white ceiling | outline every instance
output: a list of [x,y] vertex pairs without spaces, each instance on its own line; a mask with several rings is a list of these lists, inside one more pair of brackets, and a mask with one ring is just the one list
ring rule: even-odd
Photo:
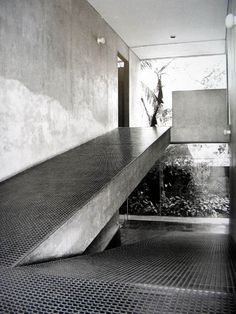
[[[224,53],[225,49],[225,26],[224,22],[227,10],[227,6],[228,0],[87,0],[108,23],[133,50],[141,59],[164,57],[213,54]],[[176,35],[176,39],[170,39],[170,35]]]

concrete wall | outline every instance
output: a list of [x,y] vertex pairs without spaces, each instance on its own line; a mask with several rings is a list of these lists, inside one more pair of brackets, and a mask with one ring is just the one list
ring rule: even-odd
[[171,142],[174,143],[196,143],[207,142],[212,143],[216,142],[220,143],[229,141],[229,137],[224,135],[224,129],[227,129],[228,123],[228,114],[226,98],[226,89],[211,89],[206,90],[182,91],[172,92],[173,101],[172,102],[172,117]]
[[[230,172],[231,197],[231,233],[236,243],[236,27],[234,26],[233,28],[227,31],[227,44],[228,66],[228,81],[229,101],[231,117],[231,129],[232,127],[231,144],[230,142],[231,148],[232,162]],[[236,0],[229,0],[229,13],[236,15]]]
[[[69,149],[117,127],[118,123],[117,85],[117,53],[120,52],[125,58],[129,60],[129,49],[124,43],[85,0],[0,0],[0,166],[0,181],[37,163]],[[104,36],[107,44],[99,46],[96,41],[97,36]],[[131,88],[135,89],[135,81]],[[138,66],[138,62],[132,65]]]
[[144,121],[146,122],[147,118],[145,111],[141,102],[141,72],[140,61],[138,57],[130,50],[129,56],[130,68],[130,122],[130,126],[132,127],[149,126],[147,123],[145,125]]

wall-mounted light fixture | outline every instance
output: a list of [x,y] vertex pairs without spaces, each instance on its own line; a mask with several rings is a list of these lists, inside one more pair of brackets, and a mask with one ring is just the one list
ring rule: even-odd
[[98,37],[97,40],[97,44],[102,45],[103,45],[107,42],[106,41],[104,37]]
[[227,15],[225,21],[226,28],[232,28],[235,24],[236,26],[236,16],[235,16],[231,13]]

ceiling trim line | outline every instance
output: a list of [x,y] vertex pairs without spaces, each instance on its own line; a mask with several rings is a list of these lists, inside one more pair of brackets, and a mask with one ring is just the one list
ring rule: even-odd
[[139,46],[130,46],[131,49],[142,48],[150,47],[161,46],[167,46],[171,45],[186,44],[197,43],[210,42],[214,42],[225,41],[225,38],[221,38],[219,39],[206,40],[194,41],[178,42],[168,43],[152,44],[143,45]]
[[196,55],[180,56],[176,56],[170,57],[172,56],[166,57],[161,57],[145,58],[140,58],[139,56],[139,58],[141,61],[146,60],[151,60],[164,59],[168,59],[185,58],[200,57],[211,56],[222,55],[226,55],[226,53],[222,53],[224,52],[220,53],[216,53],[202,54]]

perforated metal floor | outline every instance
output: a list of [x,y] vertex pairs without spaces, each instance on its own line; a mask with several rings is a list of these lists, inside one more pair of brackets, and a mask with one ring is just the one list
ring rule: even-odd
[[119,172],[147,149],[157,138],[157,134],[149,129],[119,129],[48,161],[5,182],[0,184],[0,207],[1,211],[0,240],[0,313],[110,313],[141,313],[162,313],[198,314],[207,313],[218,314],[236,313],[236,270],[235,249],[226,236],[180,232],[172,232],[138,243],[125,246],[94,255],[76,257],[53,262],[21,267],[13,267],[14,263],[23,255],[64,222]]
[[140,155],[165,132],[167,128],[158,129],[146,128],[119,128],[95,139],[70,151],[58,156],[24,172],[7,181],[0,183],[0,247],[1,251],[0,260],[0,265],[11,265],[20,259],[24,254],[37,245],[48,235],[56,230],[84,205],[123,169]]
[[170,313],[191,314],[214,313],[224,314],[236,312],[236,265],[235,252],[226,235],[194,234],[189,234],[185,232],[173,233],[157,237],[147,241],[114,249],[98,254],[30,266],[11,268],[1,268],[1,296],[0,309],[1,313],[138,313]]
[[41,271],[45,270],[50,273],[77,276],[90,279],[121,282],[126,283],[164,286],[187,289],[202,290],[217,292],[236,293],[235,286],[235,280],[236,260],[231,247],[228,247],[228,235],[208,234],[187,234],[183,232],[171,232],[165,235],[131,245],[123,246],[114,250],[109,250],[102,253],[89,256],[80,256],[62,261],[57,261],[36,266]]

